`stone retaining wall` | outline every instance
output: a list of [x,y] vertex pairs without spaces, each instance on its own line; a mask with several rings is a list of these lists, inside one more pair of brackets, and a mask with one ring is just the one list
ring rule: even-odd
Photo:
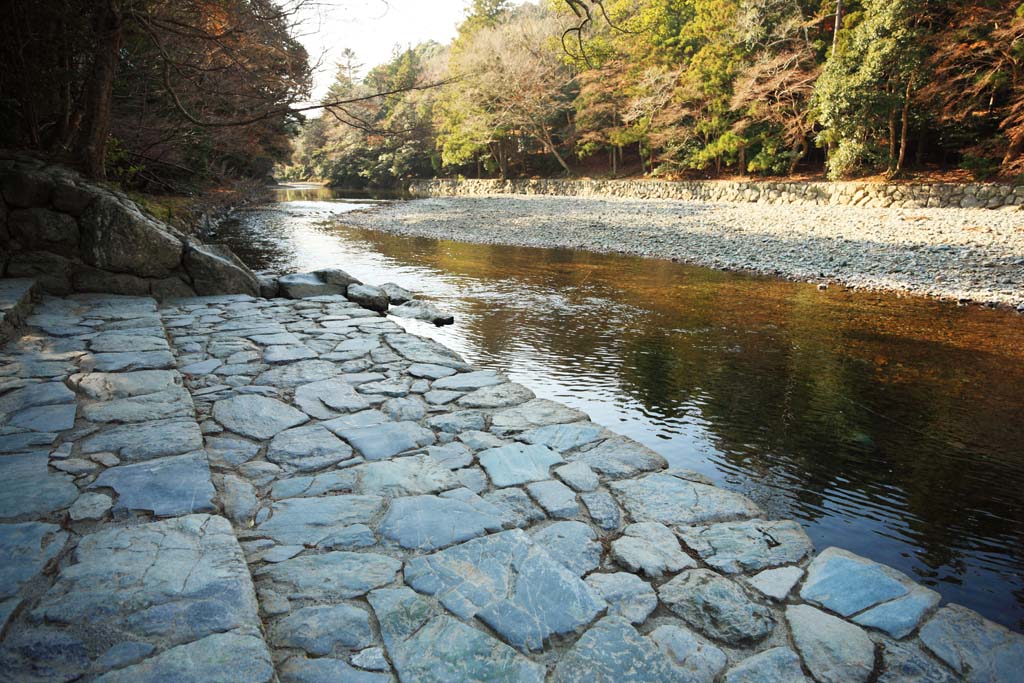
[[713,202],[746,202],[770,204],[825,205],[912,208],[938,207],[995,209],[1009,207],[1024,211],[1024,186],[976,183],[945,183],[893,184],[858,182],[753,182],[707,181],[672,182],[648,180],[597,180],[531,179],[515,180],[434,179],[412,181],[408,190],[415,196],[468,196],[494,194],[527,194],[612,197],[635,199],[666,199]]
[[26,157],[0,157],[0,276],[11,278],[35,278],[42,291],[60,295],[76,292],[98,292],[163,298],[231,293],[260,294],[256,276],[226,247],[203,244],[146,213],[122,192],[87,181],[73,171]]

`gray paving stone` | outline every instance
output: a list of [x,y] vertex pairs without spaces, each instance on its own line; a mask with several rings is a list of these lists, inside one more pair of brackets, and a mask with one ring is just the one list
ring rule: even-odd
[[[588,419],[585,413],[546,399],[534,399],[517,406],[497,411],[492,418],[492,430],[498,434],[506,434],[554,424],[578,422]],[[434,387],[439,388],[436,381]]]
[[318,470],[353,458],[353,449],[321,424],[314,424],[287,429],[276,434],[268,445],[266,455],[268,460],[294,471],[307,472]]
[[290,498],[318,496],[329,493],[343,493],[352,492],[355,487],[356,478],[348,469],[335,471],[330,471],[310,476],[294,476],[275,482],[270,493],[271,498],[278,500]]
[[473,461],[473,456],[472,451],[463,444],[454,442],[444,445],[427,447],[427,454],[441,466],[447,469],[456,469],[470,465]]
[[211,467],[236,467],[254,458],[259,451],[259,445],[245,440],[225,437],[206,436],[206,449]]
[[776,601],[782,601],[787,597],[797,583],[804,576],[804,571],[798,567],[791,566],[764,570],[744,580],[747,584],[762,594]]
[[906,576],[890,568],[838,548],[830,547],[821,552],[807,568],[807,577],[800,592],[802,598],[844,616],[849,616],[868,608],[893,599],[906,596],[914,585]]
[[492,370],[479,370],[481,371],[464,372],[436,379],[433,383],[433,389],[466,392],[471,392],[486,387],[499,385],[508,381]]
[[[963,680],[930,657],[915,643],[901,643],[885,642],[883,646],[883,672],[878,678],[878,683],[955,683]],[[999,680],[982,678],[981,680]]]
[[44,627],[19,630],[8,635],[0,646],[0,668],[5,680],[15,683],[66,683],[80,678],[89,669],[89,660],[85,645],[80,639],[61,631]]
[[823,683],[860,683],[868,680],[874,670],[875,646],[861,628],[807,605],[793,605],[786,608],[786,617],[795,643],[808,669],[817,680]]
[[463,618],[477,617],[490,626],[510,644],[522,650],[539,649],[550,636],[570,632],[587,623],[605,608],[605,603],[574,575],[553,559],[520,530],[511,530],[472,540],[433,554],[414,558],[407,563],[405,573],[406,582],[418,591],[436,596],[451,612]]
[[756,654],[741,661],[730,669],[725,676],[725,683],[803,683],[810,683],[802,671],[799,655],[788,647],[775,647]]
[[392,420],[397,421],[418,421],[425,417],[427,410],[425,405],[420,399],[412,397],[404,398],[392,398],[383,402],[380,409]]
[[934,609],[941,601],[941,594],[922,586],[915,586],[904,596],[876,606],[859,614],[852,618],[855,623],[883,631],[895,638],[902,638],[910,634],[919,624],[925,615]]
[[560,518],[571,518],[577,516],[581,511],[574,492],[569,488],[557,480],[546,480],[528,484],[526,488],[531,496],[551,517]]
[[462,432],[458,435],[457,439],[474,451],[480,451],[508,445],[512,442],[500,438],[488,432],[477,430],[470,430]]
[[371,394],[398,398],[406,396],[409,392],[411,381],[405,377],[395,377],[377,381],[361,383],[358,390],[364,394]]
[[644,522],[628,525],[624,530],[623,535],[611,543],[611,556],[621,565],[633,572],[640,572],[650,577],[658,577],[696,566],[696,562],[688,555],[682,551],[675,535],[669,528],[655,522]]
[[90,629],[116,628],[123,638],[155,643],[179,643],[234,629],[257,629],[256,600],[245,561],[227,519],[206,515],[193,515],[156,522],[106,529],[82,537],[74,553],[74,565],[63,570],[32,613],[33,618]]
[[301,556],[256,570],[256,578],[270,581],[272,586],[278,593],[291,599],[326,600],[348,599],[358,597],[374,589],[392,583],[402,566],[401,561],[379,554],[364,552],[333,551],[328,553]]
[[311,360],[298,361],[291,363],[274,367],[261,373],[254,380],[257,384],[276,387],[295,387],[331,378],[340,374],[340,368],[333,363],[325,360]]
[[212,373],[224,364],[220,359],[215,358],[211,358],[206,360],[196,362],[185,365],[180,368],[181,373],[185,375],[204,375]]
[[390,665],[385,658],[383,648],[379,647],[367,648],[352,656],[350,660],[352,664],[362,669],[374,671],[390,671]]
[[599,473],[614,478],[633,477],[646,472],[661,470],[667,466],[667,462],[656,452],[626,437],[613,436],[590,449],[572,456],[572,460],[585,463]]
[[507,487],[550,478],[549,469],[552,465],[564,462],[558,454],[543,446],[516,444],[481,451],[478,455],[479,461],[496,487]]
[[394,334],[385,334],[385,341],[400,355],[411,362],[446,366],[458,370],[468,369],[466,363],[455,353],[441,344],[436,342],[405,333],[398,333]]
[[15,596],[23,585],[40,575],[45,566],[60,553],[69,536],[56,525],[36,522],[0,524],[0,599]]
[[609,616],[602,619],[589,629],[560,660],[555,668],[553,679],[554,683],[590,683],[594,681],[613,681],[623,683],[683,683],[687,680],[653,641],[640,635],[625,619],[615,616]]
[[273,365],[306,359],[316,358],[319,356],[316,352],[304,345],[299,344],[295,345],[281,345],[269,346],[264,349],[263,356],[263,362]]
[[486,419],[483,413],[475,410],[464,410],[461,411],[438,415],[429,418],[426,422],[427,426],[438,431],[456,435],[465,431],[480,430],[486,428]]
[[563,481],[575,490],[581,492],[589,492],[597,489],[600,482],[598,477],[589,466],[582,462],[577,461],[559,467],[555,469],[555,474]]
[[112,498],[102,493],[87,492],[80,495],[72,505],[69,510],[69,515],[73,521],[94,520],[101,520],[111,508],[113,504]]
[[43,447],[47,447],[51,445],[56,441],[58,434],[50,432],[30,432],[27,431],[23,432],[0,434],[0,454],[13,453],[19,453]]
[[579,422],[581,423],[561,424],[550,425],[527,431],[519,435],[520,439],[528,443],[546,446],[559,452],[564,452],[612,435],[612,433],[600,426],[591,422]]
[[[683,680],[689,683],[711,683],[726,666],[727,658],[724,652],[702,636],[680,625],[668,624],[657,627],[649,636],[683,675]],[[772,683],[792,683],[787,680],[779,679]]]
[[770,610],[752,600],[740,585],[709,570],[697,568],[684,571],[658,589],[660,601],[691,626],[705,635],[733,646],[748,645],[759,642],[768,636],[774,628],[774,622]]
[[159,517],[165,517],[215,511],[214,497],[215,491],[210,479],[210,473],[205,454],[200,451],[195,453],[156,459],[140,463],[119,466],[107,469],[98,476],[89,488],[110,488],[117,492],[118,498],[113,508],[115,513],[123,511],[149,511]]
[[167,340],[162,336],[152,335],[130,334],[119,331],[101,332],[90,339],[90,350],[97,353],[164,351],[168,349]]
[[30,407],[12,414],[8,420],[8,425],[37,432],[58,432],[73,428],[76,416],[77,408],[75,404],[62,404]]
[[61,382],[47,382],[30,384],[0,396],[0,413],[10,413],[27,408],[46,405],[67,404],[73,403],[76,395]]
[[269,537],[282,544],[316,546],[352,524],[369,522],[384,509],[384,499],[377,496],[351,495],[336,495],[323,497],[286,499],[272,504],[272,517],[257,526],[256,531],[262,536]]
[[106,401],[85,403],[81,409],[82,417],[93,422],[111,422],[130,423],[173,418],[194,417],[194,407],[192,399],[188,391],[181,387],[174,387],[163,391]]
[[362,464],[351,468],[352,489],[361,493],[367,493],[391,497],[426,494],[459,487],[459,481],[455,475],[428,456],[416,455]]
[[112,646],[94,662],[93,669],[99,672],[105,672],[137,663],[145,659],[157,649],[152,644],[136,641],[125,641]]
[[220,497],[226,516],[238,526],[248,527],[251,523],[259,504],[254,487],[246,480],[233,475],[224,475],[220,491]]
[[408,588],[379,589],[368,596],[377,617],[388,652],[401,680],[428,683],[453,683],[457,681],[507,681],[511,683],[541,683],[544,679],[544,667],[530,661],[503,643],[446,615],[436,615],[428,602]]
[[919,635],[922,643],[940,659],[971,683],[992,682],[1006,682],[1018,680],[1024,668],[1024,635],[1014,633],[968,609],[952,603],[943,607],[922,627]]
[[371,427],[355,427],[332,430],[348,442],[360,455],[368,460],[378,460],[391,457],[403,452],[432,444],[435,439],[433,433],[412,422],[389,422]]
[[336,648],[355,649],[367,647],[373,640],[368,614],[365,609],[348,604],[311,606],[296,610],[274,623],[269,630],[271,643],[276,647],[299,648],[312,655],[324,656],[332,654]]
[[175,358],[168,350],[154,350],[151,351],[96,353],[83,361],[82,366],[85,370],[100,372],[117,372],[156,369],[165,369],[175,367]]
[[50,472],[48,468],[48,458],[46,452],[34,452],[21,455],[2,456],[2,477],[0,477],[0,519],[5,519],[23,516],[41,516],[70,505],[78,495],[78,489],[74,484],[72,478],[66,474]]
[[608,531],[617,529],[621,522],[621,512],[614,498],[606,491],[583,492],[580,497],[587,509],[588,513],[596,524],[602,529]]
[[517,383],[506,382],[498,385],[488,386],[473,391],[458,399],[458,404],[467,408],[485,408],[490,409],[506,407],[516,405],[535,398],[535,394],[527,388]]
[[213,406],[213,417],[226,428],[241,435],[259,439],[269,439],[284,430],[304,423],[309,419],[305,414],[278,400],[262,396],[242,395],[216,401]]
[[712,486],[682,479],[668,474],[656,473],[633,479],[611,482],[609,486],[622,505],[636,521],[657,522],[668,525],[689,525],[760,516],[761,512],[754,503],[744,496]]
[[132,462],[142,461],[163,456],[176,455],[197,450],[203,447],[202,435],[196,422],[191,419],[169,419],[121,425],[108,428],[84,439],[80,448],[83,454],[110,452],[117,454],[124,460]]
[[813,551],[813,544],[798,523],[792,520],[773,521],[763,520],[736,521],[697,527],[683,527],[679,529],[679,534],[685,544],[712,567],[728,574],[755,571],[781,565],[797,563]]
[[584,581],[608,603],[608,614],[622,617],[634,624],[642,624],[658,605],[658,598],[652,587],[635,574],[624,572],[614,573],[591,573]]
[[429,390],[424,395],[424,400],[430,405],[438,406],[447,404],[453,401],[463,395],[463,392],[436,390]]
[[545,519],[545,515],[536,505],[524,491],[518,488],[504,488],[485,493],[482,497],[497,508],[501,514],[502,523],[505,528],[526,527],[537,521]]
[[138,664],[104,674],[96,679],[96,683],[190,683],[201,680],[205,683],[233,683],[239,681],[255,683],[268,683],[274,679],[274,670],[265,643],[259,638],[252,635],[229,632],[210,635],[197,641],[174,647]]
[[596,534],[589,526],[580,522],[566,521],[552,524],[531,532],[533,542],[543,547],[552,558],[564,566],[577,576],[582,576],[598,567],[602,556],[602,546],[596,539]]
[[294,656],[285,661],[278,669],[280,683],[391,683],[392,677],[388,674],[374,673],[354,668],[342,660],[325,657],[310,659],[299,656]]
[[391,503],[388,512],[380,526],[380,534],[406,548],[431,551],[480,536],[490,531],[499,531],[502,527],[500,518],[495,514],[488,514],[486,510],[461,500],[424,495],[394,499]]
[[455,374],[456,370],[446,366],[440,365],[434,365],[426,363],[414,363],[408,367],[407,372],[413,376],[419,378],[424,378],[434,380],[450,376]]
[[337,435],[341,430],[356,428],[369,427],[386,423],[389,419],[380,410],[370,409],[336,417],[321,424]]

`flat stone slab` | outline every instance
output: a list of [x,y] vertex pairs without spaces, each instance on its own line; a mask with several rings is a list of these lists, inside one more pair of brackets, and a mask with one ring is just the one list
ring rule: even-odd
[[278,501],[271,506],[272,517],[256,526],[258,535],[269,537],[281,544],[316,546],[342,532],[351,525],[368,523],[384,509],[384,499],[377,496],[349,495],[339,495],[311,498],[297,498]]
[[602,557],[602,547],[590,526],[580,522],[567,521],[555,523],[533,531],[531,535],[534,542],[542,546],[552,558],[564,566],[577,576],[582,576],[598,567]]
[[341,371],[337,365],[329,361],[323,360],[301,360],[292,363],[277,366],[258,375],[254,380],[254,384],[276,387],[295,387],[330,378],[337,376]]
[[16,595],[22,586],[39,575],[47,564],[60,553],[69,536],[56,525],[37,522],[26,523],[0,524],[0,600]]
[[317,470],[353,458],[352,448],[319,423],[287,429],[276,434],[270,442],[267,449],[267,460],[296,471],[304,472]]
[[[107,529],[82,537],[75,551],[73,565],[63,570],[32,612],[33,617],[87,632],[112,628],[123,638],[156,645],[186,643],[239,628],[258,634],[259,626],[255,596],[245,561],[228,521],[223,518],[206,515],[192,515],[157,522]],[[131,669],[119,670],[117,680],[179,680],[154,678],[149,672],[174,670],[173,662],[182,663],[173,655],[163,660],[143,662],[133,678],[127,674]],[[223,651],[217,659],[222,665],[230,660],[237,667],[250,666],[245,662],[233,662],[234,651]],[[260,659],[268,661],[265,647],[257,637],[248,653],[262,652]],[[204,671],[197,659],[194,672]],[[203,660],[205,666],[215,662]]]
[[634,624],[642,624],[658,605],[658,598],[651,585],[634,574],[625,572],[607,573],[595,573],[588,575],[585,582],[600,595],[608,604],[608,614],[622,617]]
[[168,419],[121,425],[109,428],[91,436],[82,441],[82,453],[87,454],[112,451],[124,460],[134,462],[195,451],[203,447],[203,440],[199,427],[193,419]]
[[92,399],[101,401],[145,395],[173,389],[182,385],[181,376],[174,370],[143,370],[132,372],[114,373],[94,372],[73,377],[79,392]]
[[496,487],[514,486],[525,483],[550,479],[549,469],[552,465],[564,462],[561,456],[544,446],[515,444],[488,449],[477,454],[479,461]]
[[159,517],[166,517],[205,512],[214,512],[216,507],[213,501],[216,494],[210,478],[210,472],[205,453],[200,452],[150,460],[145,462],[113,467],[102,472],[89,488],[110,488],[117,492],[118,496],[113,511],[149,511]]
[[656,452],[630,439],[617,436],[604,441],[593,448],[572,457],[573,460],[587,464],[595,471],[612,478],[633,477],[639,474],[664,469],[668,462]]
[[896,637],[902,637],[912,631],[929,611],[938,604],[940,597],[936,592],[918,585],[901,572],[846,551],[832,547],[821,552],[807,568],[807,576],[799,594],[804,600],[824,607],[843,616],[857,615],[855,621],[887,632]]
[[368,596],[375,613],[387,650],[401,680],[428,683],[452,683],[456,681],[506,681],[518,683],[543,683],[544,666],[530,661],[502,642],[447,615],[436,615],[429,602],[409,588],[379,589]]
[[8,420],[7,425],[37,432],[58,432],[70,429],[74,426],[78,406],[74,404],[61,404],[30,407],[13,413]]
[[551,479],[528,484],[526,488],[533,499],[546,511],[549,516],[557,518],[571,518],[577,516],[580,512],[580,507],[576,500],[576,495],[574,491],[561,482]]
[[602,619],[589,629],[560,660],[555,669],[553,681],[557,683],[590,683],[594,681],[612,681],[624,683],[685,683],[689,680],[681,670],[677,669],[653,641],[640,635],[627,620],[617,616],[609,616]]
[[305,414],[282,402],[268,397],[253,395],[243,395],[220,400],[213,404],[213,417],[228,430],[257,439],[269,439],[284,430],[304,423],[309,419]]
[[369,493],[392,497],[428,494],[459,487],[459,480],[452,472],[438,464],[430,456],[414,455],[357,465],[351,468],[350,473],[352,490],[362,493]]
[[266,645],[261,638],[248,634],[229,632],[213,634],[197,641],[174,647],[140,663],[110,672],[95,679],[97,683],[160,683],[194,681],[205,681],[211,683],[242,681],[257,683],[270,683],[274,678],[274,669]]
[[175,359],[171,352],[166,350],[153,350],[151,351],[123,352],[97,353],[90,358],[83,362],[83,366],[93,371],[102,372],[116,372],[155,369],[173,368],[175,364]]
[[1018,680],[1024,670],[1024,635],[1014,633],[968,609],[956,604],[949,604],[940,609],[920,630],[920,641],[932,652],[966,680],[975,683],[994,681],[1000,682]]
[[[701,683],[715,681],[717,676],[725,668],[727,661],[725,652],[700,635],[679,624],[665,624],[655,629],[649,636],[659,647],[676,667],[684,672],[684,679],[689,683]],[[783,678],[770,683],[783,683]]]
[[521,650],[539,650],[550,636],[571,632],[588,623],[606,607],[605,602],[571,572],[553,559],[521,530],[511,530],[472,540],[427,556],[415,557],[406,564],[405,581],[419,592],[436,596],[447,609],[463,619],[477,617],[496,631],[506,642]]
[[[504,409],[495,413],[492,419],[492,430],[499,434],[507,434],[549,425],[584,421],[588,419],[585,413],[568,407],[560,403],[545,399],[534,399],[517,406]],[[435,388],[439,388],[435,382]]]
[[516,405],[535,398],[535,394],[527,388],[519,384],[511,382],[480,388],[458,399],[457,403],[461,406],[468,408],[485,408],[490,409],[506,407]]
[[795,605],[786,608],[786,616],[795,644],[807,667],[815,678],[823,683],[861,683],[868,680],[874,669],[875,647],[862,628],[807,605]]
[[0,413],[10,413],[32,407],[37,406],[73,403],[76,395],[61,382],[46,382],[31,384],[0,396]]
[[752,600],[740,585],[707,569],[690,569],[681,573],[658,589],[659,598],[671,610],[694,628],[707,636],[734,646],[750,645],[766,638],[774,629],[774,620],[769,609]]
[[426,495],[399,498],[392,501],[389,510],[380,527],[380,532],[384,537],[394,541],[405,548],[430,551],[474,538],[490,531],[502,530],[501,518],[496,514],[491,513],[482,505],[474,505],[461,500]]
[[374,553],[362,553],[342,551],[335,551],[322,554],[304,555],[256,570],[256,579],[269,581],[277,592],[291,599],[326,600],[348,599],[358,597],[374,589],[392,583],[402,566],[402,562],[390,557]]
[[520,439],[528,443],[542,445],[560,452],[564,452],[598,440],[610,436],[611,432],[600,426],[591,422],[583,422],[579,423],[551,425],[530,430],[519,435]]
[[476,371],[460,373],[436,379],[432,385],[434,389],[465,392],[471,392],[486,387],[500,385],[508,381],[493,370]]
[[799,656],[791,649],[787,647],[776,647],[764,651],[740,661],[725,674],[725,683],[780,683],[784,681],[788,683],[810,683],[803,673]]
[[[963,677],[953,674],[950,670],[930,656],[920,646],[912,642],[901,643],[885,642],[882,647],[884,670],[878,679],[878,683],[956,683],[964,681]],[[983,666],[980,681],[1013,680],[1009,678],[986,677]],[[1011,671],[1012,676],[1019,673],[1019,667]]]
[[48,467],[48,457],[46,452],[33,452],[21,455],[0,456],[0,519],[5,519],[26,516],[41,516],[70,505],[79,494],[71,476],[57,472],[51,472]]
[[712,567],[727,574],[754,571],[781,565],[797,563],[813,551],[813,544],[800,525],[792,520],[773,521],[761,520],[750,520],[738,522],[729,522],[700,527],[680,528],[679,534],[684,543]]
[[370,427],[355,427],[333,430],[350,444],[360,455],[368,460],[379,460],[390,457],[406,451],[432,444],[435,440],[434,434],[415,423],[408,422],[390,422]]
[[611,482],[610,487],[622,505],[636,521],[657,522],[668,525],[689,525],[761,516],[761,510],[746,497],[717,487],[680,478],[667,474],[658,473],[628,480]]
[[158,392],[98,402],[87,403],[81,407],[82,417],[93,422],[112,422],[129,423],[163,419],[189,417],[194,416],[194,405],[190,394],[183,387],[175,387]]
[[790,566],[765,570],[745,580],[747,584],[762,594],[776,601],[782,601],[789,595],[793,588],[804,575],[804,571],[800,567]]
[[340,379],[329,379],[310,383],[297,388],[295,394],[295,402],[298,407],[312,417],[320,419],[329,419],[336,416],[340,413],[349,413],[367,409],[371,406],[362,395],[358,393],[352,385]]
[[676,535],[666,526],[653,522],[642,522],[629,525],[625,528],[621,537],[612,542],[611,549],[613,558],[621,565],[633,572],[639,572],[651,577],[659,577],[663,575],[677,572],[681,569],[695,567],[696,563],[691,557],[682,551]]
[[308,658],[300,656],[292,656],[278,667],[278,672],[280,683],[334,683],[342,681],[346,683],[392,683],[393,678],[390,674],[376,673],[361,670],[351,666],[343,660],[329,657]]
[[366,647],[374,641],[366,609],[347,604],[311,606],[295,610],[273,624],[269,630],[270,641],[275,646],[301,649],[307,653],[318,656],[330,655],[337,649],[352,650]]

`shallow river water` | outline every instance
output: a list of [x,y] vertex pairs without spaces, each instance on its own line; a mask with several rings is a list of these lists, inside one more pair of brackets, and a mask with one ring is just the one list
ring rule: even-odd
[[721,486],[746,493],[772,516],[799,519],[819,550],[834,544],[901,569],[955,601],[1016,629],[1024,629],[1024,315],[893,295],[856,292],[682,265],[668,261],[567,250],[480,245],[401,236],[345,226],[344,212],[371,206],[374,200],[340,200],[320,191],[280,191],[280,204],[242,212],[206,239],[227,242],[252,268],[281,274],[336,266],[373,285],[393,281],[432,300],[456,317],[455,325],[443,328],[397,318],[407,329],[439,340],[479,366],[499,368],[540,395],[586,411],[593,419],[660,452],[672,465],[703,472]]

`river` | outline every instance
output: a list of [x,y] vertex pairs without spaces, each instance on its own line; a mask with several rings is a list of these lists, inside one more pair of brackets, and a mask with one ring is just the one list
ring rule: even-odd
[[799,519],[819,550],[834,544],[898,568],[954,601],[1019,630],[1024,628],[1024,317],[1015,313],[887,294],[856,292],[684,265],[669,261],[559,249],[518,248],[407,237],[345,226],[345,212],[372,206],[374,199],[339,199],[327,190],[280,190],[277,204],[241,212],[205,239],[228,243],[253,269],[283,274],[336,266],[371,284],[393,281],[424,296],[456,316],[456,325],[443,328],[396,318],[406,328],[442,342],[478,366],[500,369],[538,394],[586,411],[593,419],[660,452],[672,465],[702,472],[724,487],[745,493],[772,516]]

